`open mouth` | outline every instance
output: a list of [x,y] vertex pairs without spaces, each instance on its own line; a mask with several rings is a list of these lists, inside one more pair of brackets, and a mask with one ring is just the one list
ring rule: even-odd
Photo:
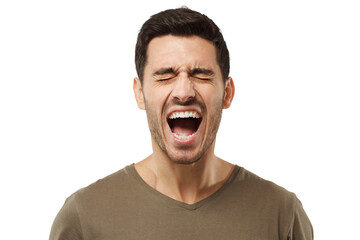
[[200,125],[202,120],[201,116],[197,112],[191,111],[186,111],[182,112],[173,112],[167,119],[168,124],[172,132],[175,137],[181,140],[185,140],[189,139],[196,134],[197,131]]

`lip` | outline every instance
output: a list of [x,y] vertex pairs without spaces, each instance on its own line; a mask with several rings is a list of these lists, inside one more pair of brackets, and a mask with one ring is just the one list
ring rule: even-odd
[[199,116],[200,114],[201,119],[203,117],[200,110],[199,109],[191,108],[177,108],[175,109],[171,109],[169,110],[167,116],[166,114],[166,119],[168,119],[173,113],[180,112],[196,112]]
[[171,138],[174,142],[175,144],[180,145],[189,145],[195,142],[199,133],[200,129],[202,125],[202,123],[200,123],[199,127],[195,133],[190,137],[185,139],[180,139],[175,136],[170,128],[168,124],[167,125],[168,133],[170,134]]
[[197,138],[201,128],[202,128],[203,122],[203,120],[201,122],[197,130],[191,137],[184,139],[180,139],[175,136],[172,131],[167,121],[167,120],[171,115],[172,114],[176,112],[195,112],[200,115],[201,118],[203,119],[203,115],[202,115],[200,110],[195,108],[183,107],[178,107],[170,109],[169,109],[168,113],[166,116],[166,123],[168,132],[170,135],[173,142],[177,145],[183,146],[186,145],[190,145],[194,143],[198,138]]
[[200,126],[199,126],[198,130],[190,137],[186,139],[180,139],[175,136],[171,131],[171,128],[170,130],[170,134],[171,134],[174,141],[176,143],[180,145],[189,145],[193,143],[196,139],[199,132]]

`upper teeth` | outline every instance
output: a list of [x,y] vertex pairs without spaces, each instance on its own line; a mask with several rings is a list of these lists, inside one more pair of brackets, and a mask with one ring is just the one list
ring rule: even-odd
[[198,113],[194,112],[190,112],[184,111],[186,112],[175,112],[170,115],[169,119],[186,118],[201,118],[201,117]]

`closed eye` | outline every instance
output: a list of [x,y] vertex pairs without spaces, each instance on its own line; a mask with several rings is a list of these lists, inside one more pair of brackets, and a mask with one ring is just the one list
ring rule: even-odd
[[174,78],[174,76],[170,76],[172,77],[158,78],[157,77],[157,81],[161,82],[170,80]]
[[208,77],[202,76],[193,76],[193,78],[195,78],[199,80],[209,81],[213,79]]
[[195,68],[191,70],[190,74],[191,76],[200,80],[211,80],[213,79],[215,75],[214,72],[208,69],[200,68]]
[[171,68],[162,68],[153,73],[153,75],[156,80],[161,82],[164,81],[170,80],[176,76],[175,71],[174,69],[170,67]]

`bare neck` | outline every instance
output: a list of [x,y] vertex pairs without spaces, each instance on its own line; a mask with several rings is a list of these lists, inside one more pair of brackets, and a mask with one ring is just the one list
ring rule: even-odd
[[203,156],[200,160],[195,163],[189,164],[180,164],[172,162],[166,155],[159,152],[155,152],[147,158],[135,165],[136,169],[145,182],[158,191],[171,198],[189,204],[195,203],[209,196],[219,189],[226,181],[229,177],[233,169],[234,165],[231,164],[219,158],[214,155],[214,143]]

